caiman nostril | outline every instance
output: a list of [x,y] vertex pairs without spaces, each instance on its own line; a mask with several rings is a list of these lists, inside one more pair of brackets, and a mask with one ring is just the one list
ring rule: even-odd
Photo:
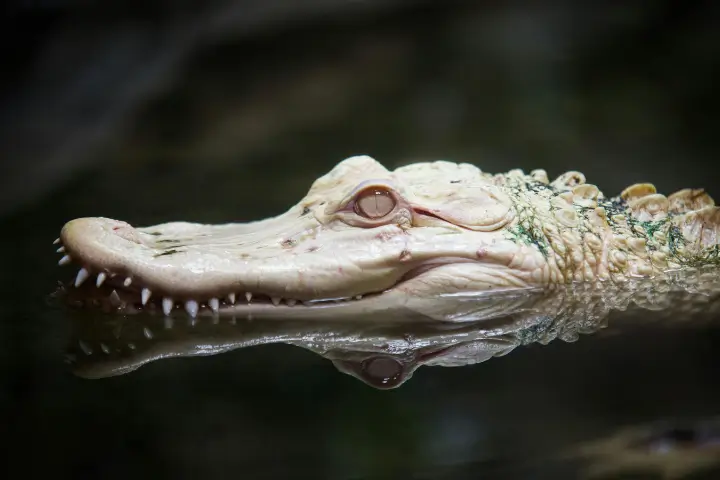
[[117,225],[112,228],[113,233],[118,236],[126,240],[137,244],[141,244],[143,243],[137,230],[129,224],[123,223],[124,224]]

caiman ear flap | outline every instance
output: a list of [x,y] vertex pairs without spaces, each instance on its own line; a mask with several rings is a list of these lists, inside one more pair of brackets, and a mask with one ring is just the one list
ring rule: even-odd
[[514,218],[512,200],[500,185],[513,176],[524,177],[520,170],[509,171],[507,176],[483,174],[477,167],[467,164],[455,164],[443,161],[437,161],[429,164],[416,164],[399,168],[394,172],[398,183],[401,187],[399,194],[405,198],[410,205],[413,212],[413,221],[415,225],[428,225],[439,219],[465,229],[477,231],[492,231],[500,229]]
[[715,205],[715,203],[711,196],[706,193],[703,189],[684,189],[670,195],[668,198],[669,202],[669,213],[677,214],[678,213],[686,213],[698,210],[707,207],[711,207]]
[[679,229],[684,241],[686,249],[688,247],[691,253],[699,253],[703,250],[720,244],[720,207],[710,206],[698,210],[678,215],[672,218],[672,224]]
[[470,186],[448,189],[444,191],[437,190],[437,195],[422,195],[422,192],[414,192],[409,197],[413,211],[420,216],[425,215],[436,217],[463,228],[476,231],[493,231],[502,228],[514,218],[511,200],[501,189],[494,185],[478,183]]

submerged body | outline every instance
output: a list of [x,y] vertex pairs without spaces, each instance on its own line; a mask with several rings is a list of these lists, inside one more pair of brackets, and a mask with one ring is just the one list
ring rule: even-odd
[[152,309],[167,315],[182,307],[192,317],[202,314],[236,314],[245,311],[301,312],[339,301],[348,304],[344,311],[351,314],[383,308],[411,297],[434,297],[462,292],[486,292],[541,288],[578,283],[608,283],[618,287],[636,278],[649,278],[675,271],[718,264],[720,211],[705,191],[685,189],[666,197],[649,184],[633,184],[616,197],[606,197],[579,172],[567,172],[550,183],[543,169],[526,174],[519,170],[493,176],[473,166],[442,161],[412,164],[390,171],[368,156],[347,158],[313,184],[305,198],[280,216],[254,222],[217,225],[177,222],[141,228],[106,218],[80,218],[67,223],[60,234],[62,264],[74,263],[81,266],[74,283],[81,295],[104,307],[125,312]]

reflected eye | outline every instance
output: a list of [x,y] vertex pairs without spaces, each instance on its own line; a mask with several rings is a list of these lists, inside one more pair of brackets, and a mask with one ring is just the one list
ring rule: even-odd
[[368,359],[362,363],[362,371],[367,376],[366,380],[371,381],[378,386],[395,386],[402,377],[404,370],[402,364],[393,358],[379,356]]
[[376,219],[384,217],[393,211],[396,205],[396,200],[387,190],[380,188],[370,188],[359,193],[355,201],[354,209],[356,214],[369,219]]

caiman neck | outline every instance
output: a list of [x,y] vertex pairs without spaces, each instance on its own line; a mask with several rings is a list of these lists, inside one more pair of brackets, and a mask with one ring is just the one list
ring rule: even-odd
[[[638,206],[631,195],[638,186],[631,187],[620,196],[612,198],[604,198],[594,185],[582,184],[570,189],[542,188],[528,191],[527,199],[516,206],[516,220],[508,229],[509,235],[516,241],[534,245],[546,258],[553,277],[560,283],[611,281],[621,283],[633,278],[651,277],[683,267],[707,264],[707,252],[688,248],[689,240],[684,237],[680,225],[686,219],[687,213],[672,214],[659,200],[660,207],[644,202]],[[651,195],[665,199],[662,195]]]

